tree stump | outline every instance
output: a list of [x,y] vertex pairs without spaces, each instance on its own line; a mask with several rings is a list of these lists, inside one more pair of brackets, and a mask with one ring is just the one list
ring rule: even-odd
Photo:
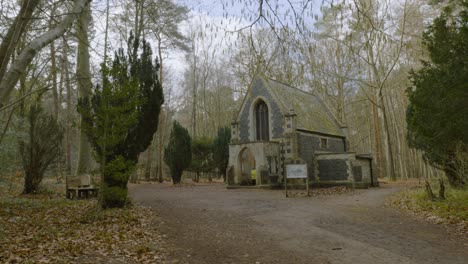
[[434,201],[436,198],[434,194],[430,185],[430,184],[426,178],[425,183],[425,189],[428,196],[431,201]]
[[439,199],[444,200],[446,199],[445,194],[445,187],[443,179],[439,179],[439,186],[440,184],[439,193]]

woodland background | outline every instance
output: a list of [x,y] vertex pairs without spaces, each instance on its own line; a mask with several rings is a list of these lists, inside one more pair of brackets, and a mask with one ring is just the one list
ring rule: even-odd
[[[0,36],[2,40],[0,81],[1,98],[0,119],[0,176],[5,180],[21,170],[20,142],[28,137],[27,110],[29,106],[38,103],[63,124],[64,134],[59,147],[60,157],[48,171],[47,175],[60,176],[88,173],[97,168],[89,143],[81,128],[81,118],[77,110],[78,98],[89,96],[101,81],[100,64],[112,59],[114,51],[121,47],[127,48],[130,32],[147,40],[152,47],[154,57],[160,64],[158,76],[163,88],[165,101],[160,114],[158,128],[149,147],[140,155],[136,177],[143,179],[163,179],[169,173],[164,161],[164,148],[168,142],[173,120],[177,120],[186,128],[193,139],[204,138],[212,141],[219,128],[229,126],[253,77],[260,74],[319,95],[332,110],[338,120],[349,127],[350,151],[373,154],[379,176],[395,179],[420,178],[435,178],[443,175],[441,171],[429,165],[423,157],[423,153],[408,146],[406,116],[408,101],[406,90],[410,87],[409,72],[421,68],[421,60],[429,58],[427,52],[421,44],[423,32],[444,7],[452,5],[454,1],[426,1],[422,0],[284,1],[251,0],[247,1],[221,1],[220,5],[169,0],[73,1],[4,1],[0,2]],[[14,66],[20,69],[14,82],[5,77]],[[26,48],[33,56],[28,60],[20,61]],[[9,36],[13,41],[5,42]]]

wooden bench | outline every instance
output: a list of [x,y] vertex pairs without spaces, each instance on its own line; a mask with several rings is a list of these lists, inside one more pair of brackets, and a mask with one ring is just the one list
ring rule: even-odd
[[91,176],[87,174],[84,174],[79,176],[69,177],[66,178],[66,197],[69,199],[80,199],[84,198],[88,199],[90,197],[97,197],[99,188],[93,185],[91,181]]

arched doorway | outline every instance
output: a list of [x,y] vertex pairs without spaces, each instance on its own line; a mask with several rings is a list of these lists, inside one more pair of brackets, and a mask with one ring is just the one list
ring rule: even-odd
[[256,164],[254,155],[252,153],[249,149],[250,148],[245,148],[240,152],[239,157],[239,163],[240,173],[238,181],[238,184],[243,185],[249,185],[251,182],[251,171],[256,168]]

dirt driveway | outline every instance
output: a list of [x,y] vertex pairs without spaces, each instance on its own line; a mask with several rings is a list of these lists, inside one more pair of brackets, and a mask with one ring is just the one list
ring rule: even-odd
[[171,255],[181,263],[369,263],[468,263],[468,238],[448,233],[443,226],[421,222],[396,210],[382,207],[386,197],[399,189],[395,188],[377,188],[366,190],[358,190],[352,193],[332,196],[285,198],[283,191],[259,190],[227,190],[221,185],[174,187],[163,184],[130,185],[131,195],[136,202],[152,207],[159,217],[156,221],[174,249]]

